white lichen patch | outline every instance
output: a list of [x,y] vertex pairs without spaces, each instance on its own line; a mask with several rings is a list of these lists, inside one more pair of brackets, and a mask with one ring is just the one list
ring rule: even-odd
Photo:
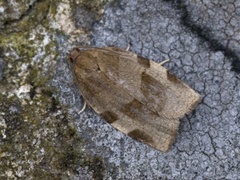
[[6,137],[6,130],[7,126],[5,120],[1,115],[0,118],[0,132],[3,139],[7,138]]
[[20,88],[15,90],[15,94],[19,97],[17,98],[23,99],[21,98],[26,98],[26,96],[29,96],[29,93],[31,89],[31,85],[27,84],[20,86]]
[[0,7],[0,13],[4,13],[5,9],[4,7]]
[[45,46],[49,44],[51,40],[48,34],[47,33],[44,37],[43,42],[42,40],[41,46]]
[[6,172],[5,170],[5,174],[8,176],[6,177],[12,177],[13,176],[13,172],[11,170],[7,170]]
[[52,21],[52,27],[56,29],[59,29],[63,31],[67,34],[71,34],[76,28],[73,21],[72,20],[71,15],[71,10],[72,10],[70,5],[70,1],[63,0],[63,1],[59,3],[55,17],[54,17],[56,21]]
[[26,79],[26,75],[28,75],[29,74],[27,70],[28,66],[28,64],[26,63],[22,63],[19,69],[18,77],[19,76],[20,77],[24,77],[22,79],[26,80],[24,79]]
[[60,2],[57,8],[57,13],[52,17],[52,21],[50,22],[50,26],[54,29],[58,29],[64,32],[64,34],[69,35],[70,35],[69,41],[72,42],[76,41],[77,39],[81,39],[82,41],[86,41],[87,37],[86,33],[82,30],[81,29],[77,29],[74,22],[72,18],[72,13],[73,11],[70,4],[71,2],[66,0],[62,0],[64,1]]
[[[33,67],[34,65],[35,67],[36,63],[41,63],[41,65],[45,66],[47,62],[48,63],[50,62],[55,58],[55,54],[48,51],[46,48],[49,44],[53,42],[52,36],[50,32],[47,31],[47,29],[41,26],[42,27],[36,28],[38,29],[33,29],[30,35],[29,39],[34,41],[35,42],[33,46],[36,47],[36,55],[33,57],[32,58],[31,62],[30,62]],[[43,37],[39,40],[35,38],[38,37],[40,37],[39,36]],[[49,64],[46,65],[49,67]]]

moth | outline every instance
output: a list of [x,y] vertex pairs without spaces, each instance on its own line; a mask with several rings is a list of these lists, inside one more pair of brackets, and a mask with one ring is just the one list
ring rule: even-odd
[[156,62],[149,60],[129,51],[111,47],[105,47],[103,48],[90,48],[84,49],[74,48],[68,55],[72,70],[77,84],[87,104],[91,106],[94,111],[99,114],[109,123],[117,129],[131,137],[145,143],[154,148],[163,152],[167,152],[175,140],[179,125],[179,119],[192,110],[199,101],[200,95],[193,90],[173,75],[166,69]]

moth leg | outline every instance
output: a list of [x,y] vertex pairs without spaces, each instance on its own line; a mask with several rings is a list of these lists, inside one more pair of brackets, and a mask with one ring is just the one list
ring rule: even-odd
[[162,65],[161,66],[167,62],[171,61],[169,60],[171,59],[167,59],[158,64]]
[[126,51],[129,51],[130,48],[129,35],[125,35],[127,40],[128,45],[127,46]]
[[126,51],[129,51],[130,47],[130,46],[129,42],[128,45],[126,49]]
[[86,105],[87,105],[86,101],[84,99],[84,104],[82,108],[78,113],[79,114],[80,114],[86,109]]

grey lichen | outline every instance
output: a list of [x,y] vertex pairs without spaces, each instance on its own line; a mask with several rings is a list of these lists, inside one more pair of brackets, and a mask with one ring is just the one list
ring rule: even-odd
[[[88,176],[97,179],[102,179],[105,171],[105,163],[101,157],[97,157],[89,152],[85,152],[86,141],[77,131],[74,125],[74,120],[68,113],[68,108],[60,103],[58,96],[59,92],[56,88],[51,86],[51,82],[56,62],[59,57],[57,48],[59,45],[57,35],[71,38],[72,32],[80,36],[86,36],[80,31],[75,33],[76,29],[70,18],[71,7],[68,1],[58,1],[60,0],[48,1],[45,0],[41,1],[24,1],[24,3],[15,3],[14,9],[10,7],[7,1],[0,2],[0,14],[4,14],[1,18],[2,22],[0,25],[0,98],[0,179],[12,179],[23,178],[36,179],[40,178],[45,179],[56,179],[76,177],[75,172],[82,168],[87,170]],[[74,30],[69,32],[65,31],[63,22],[60,22],[63,16],[68,21],[68,25]],[[65,7],[60,11],[59,7]]]
[[42,101],[40,105],[36,104],[22,106],[19,100],[16,96],[8,99],[6,96],[0,96],[0,147],[0,155],[1,159],[0,164],[0,177],[3,178],[37,178],[41,177],[47,179],[52,177],[56,179],[69,175],[73,176],[74,171],[80,166],[90,166],[89,171],[98,170],[93,167],[97,167],[101,166],[102,171],[95,171],[95,173],[104,171],[104,165],[101,159],[87,154],[83,151],[84,139],[81,139],[69,117],[67,111],[61,108],[57,100],[53,97],[53,93],[51,89],[45,89],[42,93]]

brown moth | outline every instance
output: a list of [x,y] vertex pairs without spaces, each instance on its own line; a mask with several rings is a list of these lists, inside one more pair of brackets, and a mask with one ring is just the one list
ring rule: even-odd
[[179,118],[190,112],[199,101],[200,95],[193,90],[173,75],[166,69],[159,64],[155,62],[139,56],[131,52],[117,48],[109,47],[103,48],[89,48],[82,50],[75,48],[70,52],[69,57],[72,67],[73,74],[83,96],[88,105],[89,105],[109,123],[117,129],[133,138],[141,141],[152,147],[164,152],[168,151],[175,139],[179,125]]

